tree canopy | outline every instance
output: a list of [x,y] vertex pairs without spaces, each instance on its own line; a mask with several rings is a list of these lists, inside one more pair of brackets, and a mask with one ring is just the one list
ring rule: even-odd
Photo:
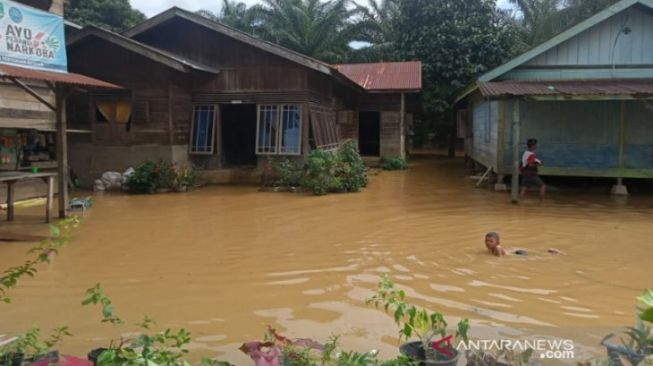
[[93,25],[113,31],[118,32],[124,31],[146,19],[145,15],[139,11],[132,8],[128,0],[71,0],[66,4],[65,11],[65,15],[67,19],[82,26]]

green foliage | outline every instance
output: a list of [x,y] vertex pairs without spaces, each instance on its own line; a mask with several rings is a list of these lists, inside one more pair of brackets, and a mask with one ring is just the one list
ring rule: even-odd
[[0,348],[0,359],[2,359],[5,355],[20,354],[27,358],[37,358],[53,349],[65,336],[71,336],[71,334],[68,327],[56,327],[53,333],[48,339],[44,341],[40,339],[41,330],[38,326],[34,325],[29,331],[19,335],[15,340],[1,347]]
[[513,20],[503,12],[497,10],[495,2],[486,0],[397,0],[399,13],[396,29],[398,37],[397,46],[402,60],[421,60],[423,64],[423,84],[422,103],[423,111],[415,116],[415,124],[416,138],[422,140],[429,136],[443,144],[453,132],[450,108],[454,96],[477,76],[499,65],[513,56],[520,50],[517,46],[518,33]]
[[647,289],[643,295],[637,298],[638,300],[645,304],[646,307],[641,311],[640,315],[640,319],[648,322],[653,323],[653,290]]
[[[162,160],[157,163],[148,161],[138,166],[132,174],[128,176],[126,184],[130,192],[137,193],[154,193],[159,189],[167,189],[174,188],[178,175],[174,166],[173,165]],[[192,178],[194,181],[194,172]]]
[[128,0],[70,0],[65,7],[65,11],[66,19],[83,26],[89,25],[93,25],[113,31],[117,32],[121,32],[130,28],[146,19],[145,15],[139,11],[132,8]]
[[113,308],[112,303],[109,297],[105,295],[99,283],[92,288],[87,289],[85,294],[85,298],[82,302],[82,305],[96,304],[100,304],[102,308],[102,322],[108,322],[112,324],[122,324],[125,322],[113,313]]
[[[400,328],[399,333],[400,338],[408,340],[413,336],[418,337],[422,343],[422,347],[426,350],[427,357],[433,358],[441,356],[438,354],[434,355],[429,351],[431,342],[434,336],[445,337],[448,325],[442,313],[436,312],[431,312],[426,309],[419,308],[405,302],[405,291],[397,289],[387,274],[384,274],[378,285],[377,292],[374,296],[366,301],[367,304],[372,304],[377,308],[382,306],[386,312],[392,312],[395,321]],[[456,340],[461,339],[467,342],[468,338],[469,323],[468,319],[462,319],[458,324],[455,335]]]
[[368,181],[365,164],[360,157],[356,142],[349,141],[344,144],[336,151],[329,151],[318,149],[311,151],[304,164],[302,176],[300,180],[300,186],[305,190],[313,192],[316,195],[322,195],[332,192],[356,192],[367,185]]
[[285,159],[276,165],[275,172],[278,177],[276,184],[277,186],[286,187],[298,187],[300,184],[302,176],[302,170],[294,163],[287,159]]
[[179,168],[175,169],[176,175],[173,184],[175,188],[183,187],[192,188],[197,185],[198,178],[194,168],[192,167],[188,167],[184,168]]
[[257,25],[253,33],[262,38],[274,42],[290,49],[326,62],[334,63],[343,62],[351,49],[349,45],[352,41],[360,40],[365,24],[357,20],[362,14],[360,7],[350,0],[332,0],[328,1],[312,0],[263,0],[261,5],[255,5],[250,10],[254,15],[254,23]]
[[526,47],[534,47],[548,40],[568,28],[582,21],[600,11],[616,3],[619,0],[509,0],[519,10],[520,16],[517,20],[520,27],[520,36],[521,40]]
[[[132,339],[126,340],[122,339],[117,344],[112,341],[108,349],[100,354],[97,360],[98,366],[145,366],[155,364],[159,366],[190,366],[188,362],[183,359],[188,352],[185,348],[191,341],[190,333],[183,328],[178,330],[167,329],[161,332],[151,334],[147,333],[155,323],[152,319],[146,316],[142,322],[136,324],[142,332]],[[99,304],[102,308],[102,322],[107,322],[115,325],[124,324],[124,321],[114,314],[111,300],[104,292],[98,283],[96,286],[87,290],[82,305]]]
[[59,221],[56,225],[50,225],[50,236],[28,251],[29,254],[33,255],[33,258],[27,260],[21,265],[11,267],[0,274],[0,302],[11,303],[11,298],[8,294],[9,290],[15,287],[20,279],[26,276],[30,277],[34,277],[38,271],[38,264],[50,263],[51,256],[58,255],[60,249],[64,247],[70,240],[70,230],[78,226],[79,222],[77,218],[73,217]]
[[390,170],[388,171],[397,170],[404,170],[408,169],[408,164],[405,158],[400,156],[395,157],[385,157],[381,159],[381,165],[383,170]]
[[222,0],[220,11],[216,13],[212,12],[209,10],[203,9],[196,12],[198,14],[211,20],[216,21],[247,33],[253,33],[255,26],[254,12],[247,8],[247,6],[244,2],[240,2],[232,0]]

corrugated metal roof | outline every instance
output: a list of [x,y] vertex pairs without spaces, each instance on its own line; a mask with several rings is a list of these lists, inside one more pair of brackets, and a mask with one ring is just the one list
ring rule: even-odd
[[334,65],[338,71],[368,91],[417,91],[422,89],[422,71],[421,62],[417,61],[415,62],[398,62],[376,63],[354,64],[346,64]]
[[17,78],[42,81],[46,81],[71,85],[91,86],[94,87],[116,89],[122,89],[120,86],[79,74],[71,73],[51,72],[47,71],[35,70],[3,64],[0,64],[0,77],[13,77]]
[[593,79],[587,80],[515,81],[516,80],[493,82],[479,82],[479,87],[482,95],[486,97],[509,96],[598,96],[605,95],[626,96],[653,95],[653,79]]

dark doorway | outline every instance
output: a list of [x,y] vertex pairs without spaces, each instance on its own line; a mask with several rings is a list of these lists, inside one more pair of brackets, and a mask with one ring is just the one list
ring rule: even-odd
[[359,112],[359,147],[361,155],[366,156],[380,156],[380,112]]
[[226,167],[256,166],[255,144],[256,134],[257,109],[255,104],[226,104],[220,106],[222,144],[223,162]]

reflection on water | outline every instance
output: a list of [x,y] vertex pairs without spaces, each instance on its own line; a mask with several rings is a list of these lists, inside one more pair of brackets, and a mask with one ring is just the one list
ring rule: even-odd
[[[391,357],[396,350],[397,329],[388,315],[364,305],[364,299],[370,296],[381,273],[388,273],[415,303],[445,312],[453,323],[460,317],[470,317],[476,337],[571,337],[586,356],[599,353],[598,342],[608,332],[633,321],[634,298],[650,283],[653,273],[650,263],[651,199],[632,197],[625,203],[602,195],[554,195],[542,206],[531,200],[517,206],[510,204],[508,196],[477,189],[463,175],[460,161],[418,159],[408,172],[385,172],[372,178],[368,189],[358,194],[317,197],[277,193],[261,193],[250,187],[210,187],[186,194],[170,194],[155,196],[100,195],[74,236],[72,244],[48,267],[43,267],[36,279],[23,281],[14,295],[14,304],[0,307],[0,333],[14,333],[39,323],[45,329],[68,324],[76,336],[64,342],[64,351],[82,354],[112,338],[135,331],[133,326],[114,327],[99,323],[99,309],[79,306],[84,290],[100,282],[113,299],[118,315],[134,324],[146,314],[157,320],[160,327],[186,327],[195,337],[192,347],[198,355],[221,354],[223,358],[241,364],[249,364],[236,348],[241,342],[260,337],[268,323],[290,336],[325,339],[331,334],[340,334],[347,347],[358,350],[380,349],[383,356]],[[532,254],[527,257],[490,258],[484,251],[483,238],[486,231],[499,231],[505,246],[525,248]],[[35,234],[45,234],[38,209],[18,212],[18,220],[9,229]],[[27,244],[0,244],[0,267],[22,262]],[[544,252],[554,246],[568,255],[551,257]]]

